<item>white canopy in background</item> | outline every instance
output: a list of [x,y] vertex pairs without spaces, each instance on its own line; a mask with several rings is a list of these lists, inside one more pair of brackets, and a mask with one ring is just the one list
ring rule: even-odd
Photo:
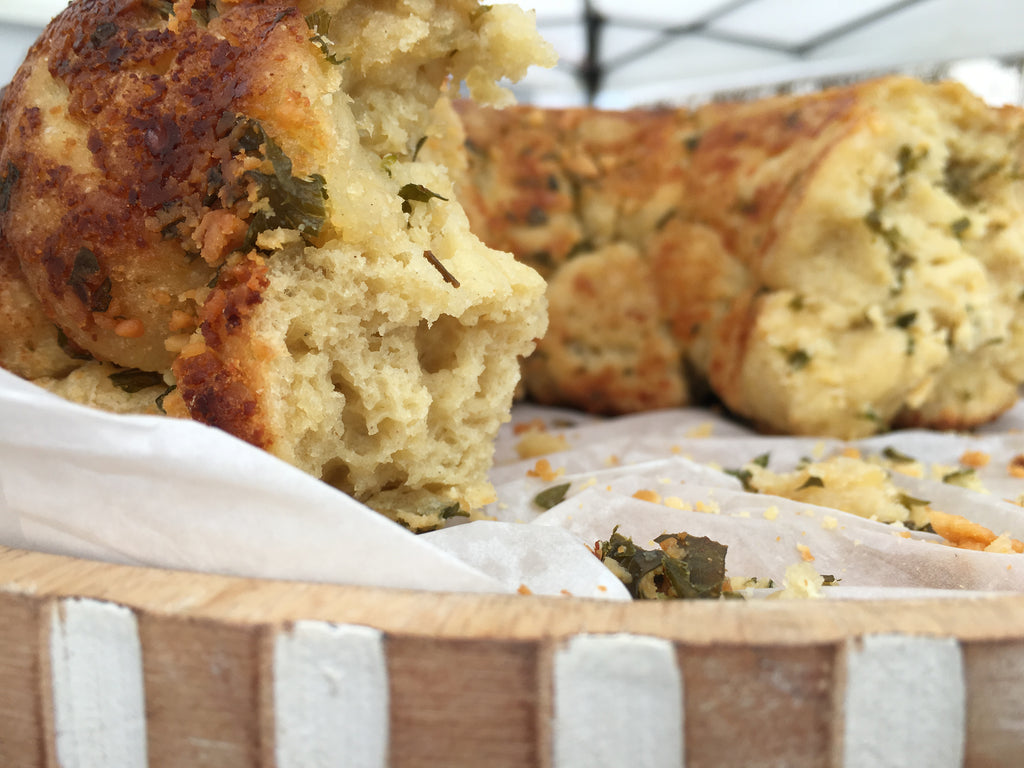
[[[793,81],[824,81],[865,72],[909,70],[919,74],[933,74],[937,63],[970,60],[952,71],[993,102],[1021,102],[1020,60],[1024,57],[1024,0],[520,0],[522,5],[537,9],[538,26],[559,52],[562,62],[553,70],[534,69],[516,90],[521,100],[552,106],[585,103],[587,96],[582,76],[590,50],[602,74],[594,102],[603,107],[621,107],[654,102],[687,102],[721,91],[767,88]],[[67,4],[67,0],[0,0],[0,83],[8,80],[42,25]],[[588,48],[588,9],[590,18],[601,20],[590,27],[592,45]]]
[[[561,54],[560,65],[552,71],[534,70],[517,89],[521,100],[548,105],[578,104],[586,100],[585,74],[595,61],[601,70],[594,102],[603,107],[621,107],[654,102],[688,102],[722,91],[765,88],[793,81],[827,81],[865,72],[911,71],[917,74],[948,74],[937,66],[951,61],[970,60],[948,73],[964,79],[990,100],[1001,103],[1021,101],[1020,57],[1024,52],[1024,3],[1019,0],[535,0],[539,28]],[[588,62],[588,17],[589,25],[592,60]]]

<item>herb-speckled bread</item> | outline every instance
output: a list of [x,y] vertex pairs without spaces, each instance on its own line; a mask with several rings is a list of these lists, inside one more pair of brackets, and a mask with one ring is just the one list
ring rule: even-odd
[[449,77],[466,81],[478,97],[501,98],[496,79],[521,77],[530,64],[552,60],[529,16],[514,6],[482,6],[470,0],[288,2],[80,0],[50,24],[3,97],[0,128],[0,364],[73,399],[116,410],[165,412],[215,425],[275,454],[415,528],[435,526],[443,515],[478,507],[492,497],[486,477],[496,428],[507,416],[520,361],[545,329],[543,282],[533,270],[479,243],[454,197],[448,166],[458,161],[458,126],[440,97]]
[[[958,84],[888,78],[810,95],[678,110],[608,113],[520,108],[501,113],[462,105],[469,142],[466,201],[475,229],[485,241],[514,251],[521,260],[547,272],[553,327],[526,368],[526,386],[539,399],[611,412],[689,403],[688,382],[705,382],[730,409],[769,431],[854,437],[896,426],[966,428],[990,420],[1014,403],[1024,373],[1024,177],[1022,173],[1022,112],[1015,108],[991,109]],[[657,359],[655,375],[640,372],[649,359]],[[599,327],[618,327],[618,336],[592,332]]]

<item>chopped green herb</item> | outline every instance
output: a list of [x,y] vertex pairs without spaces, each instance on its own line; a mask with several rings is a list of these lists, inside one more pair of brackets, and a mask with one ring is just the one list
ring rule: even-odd
[[331,19],[330,13],[325,9],[322,8],[305,17],[305,21],[310,30],[319,35],[325,35],[329,34]]
[[970,219],[966,217],[962,217],[950,223],[950,228],[954,236],[959,239],[967,229],[969,229],[971,225]]
[[622,579],[635,599],[716,599],[722,596],[725,573],[725,561],[728,547],[705,537],[690,536],[686,533],[666,534],[654,539],[661,547],[657,550],[645,550],[636,546],[631,539],[620,535],[616,527],[608,541],[596,543],[595,553],[604,562],[613,561],[629,577]]
[[908,508],[916,506],[927,506],[930,502],[930,501],[917,498],[904,493],[900,493],[898,500],[900,504]]
[[247,130],[239,144],[248,151],[252,142],[246,138],[251,132],[257,139],[256,148],[251,152],[258,152],[261,146],[265,158],[271,162],[272,174],[261,171],[247,171],[246,176],[256,182],[260,199],[268,201],[269,211],[259,209],[251,220],[243,248],[247,250],[254,246],[259,235],[264,231],[282,228],[298,230],[307,243],[320,234],[326,222],[326,180],[320,174],[311,174],[307,179],[292,176],[292,162],[257,121],[248,121]]
[[469,512],[465,511],[459,502],[454,502],[443,508],[440,514],[442,519],[447,520],[457,517],[470,517]]
[[60,349],[69,357],[76,360],[94,360],[93,356],[87,351],[69,339],[63,330],[60,326],[56,327],[57,335],[57,342]]
[[207,288],[213,289],[217,286],[222,271],[226,263],[226,262],[219,265],[216,270],[214,274],[210,280],[207,284]]
[[896,326],[902,329],[908,329],[916,320],[918,315],[917,311],[910,311],[897,317],[894,322]]
[[968,484],[975,478],[976,474],[974,468],[964,468],[948,473],[942,477],[942,482],[953,485],[964,486]]
[[481,5],[472,11],[470,15],[470,21],[474,23],[481,17],[485,14],[491,11],[493,7],[492,5]]
[[895,295],[899,294],[904,288],[907,272],[916,261],[914,257],[904,252],[900,252],[892,262],[892,267],[894,274],[894,283],[891,289],[891,293]]
[[886,227],[882,221],[881,216],[881,212],[878,208],[874,208],[865,215],[864,220],[865,223],[871,231],[879,235],[893,251],[897,250],[902,242],[902,236],[899,230],[895,227]]
[[417,159],[420,152],[427,141],[428,140],[428,136],[422,136],[418,141],[414,149],[412,156],[412,160],[414,163]]
[[304,19],[314,35],[309,40],[320,49],[328,63],[339,66],[349,59],[339,59],[331,49],[332,44],[328,36],[331,22],[331,15],[324,9],[319,9]]
[[91,312],[105,312],[109,307],[111,300],[111,281],[109,275],[97,283],[97,279],[101,273],[101,268],[96,254],[87,247],[82,247],[78,252],[66,283],[80,300]]
[[448,199],[436,193],[421,185],[412,183],[407,183],[399,191],[399,195],[403,200],[402,210],[409,215],[412,211],[412,202],[421,202],[426,203],[433,199],[439,199],[446,202]]
[[[206,2],[198,2],[192,10],[192,16],[199,24],[204,25],[208,24],[211,16],[217,16],[217,11],[215,7]],[[143,0],[143,5],[157,11],[164,20],[168,19],[174,15],[174,4],[173,0]]]
[[982,200],[977,188],[993,175],[1001,170],[1003,164],[996,162],[985,165],[980,159],[967,159],[951,156],[944,167],[944,187],[949,194],[964,205],[975,205]]
[[695,152],[699,147],[702,137],[699,133],[686,138],[684,142],[685,149],[690,152]]
[[0,214],[8,212],[11,197],[14,187],[20,178],[20,171],[12,162],[8,161],[4,174],[0,179]]
[[805,300],[802,294],[797,294],[792,298],[788,304],[789,308],[793,311],[802,311],[805,307]]
[[165,241],[175,239],[179,237],[179,225],[185,222],[186,218],[181,216],[164,225],[161,230],[161,239]]
[[164,405],[166,398],[177,389],[176,385],[171,385],[160,395],[156,399],[155,403],[160,412],[166,414],[166,411]]
[[835,576],[831,574],[821,574],[823,581],[822,586],[834,586],[842,580]]
[[825,483],[819,476],[810,475],[804,483],[795,490],[801,490],[814,487],[825,488]]
[[883,457],[891,461],[898,463],[912,463],[916,461],[914,458],[897,450],[891,446],[887,446],[882,453]]
[[389,178],[392,177],[392,168],[399,159],[398,155],[394,153],[385,154],[381,159],[381,169],[387,174]]
[[922,147],[916,152],[908,145],[902,145],[898,151],[897,160],[900,176],[904,176],[916,170],[920,162],[927,156],[929,151],[928,147]]
[[725,473],[737,478],[741,483],[744,490],[749,491],[756,492],[757,489],[751,484],[752,476],[752,472],[748,469],[743,468],[739,469],[728,469],[724,470]]
[[873,407],[869,405],[864,408],[857,414],[857,418],[873,422],[874,423],[879,426],[884,426],[883,421],[881,417]]
[[810,355],[804,349],[795,349],[787,353],[787,362],[791,370],[795,371],[799,371],[803,369],[810,363],[811,359]]
[[533,503],[542,509],[549,510],[564,500],[571,486],[571,482],[553,486],[542,491],[535,496]]
[[154,386],[165,386],[163,375],[158,372],[144,371],[137,368],[128,368],[110,374],[109,379],[113,384],[126,393],[133,394]]
[[655,225],[655,230],[660,231],[677,215],[677,211],[674,209],[669,209],[660,216]]
[[164,20],[169,19],[172,14],[173,16],[173,4],[172,0],[143,0],[143,5],[157,11]]

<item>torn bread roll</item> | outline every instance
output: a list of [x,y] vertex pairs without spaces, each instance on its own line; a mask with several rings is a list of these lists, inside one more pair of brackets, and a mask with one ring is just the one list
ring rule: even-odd
[[[1024,179],[1021,153],[1024,122],[1019,108],[990,108],[960,85],[891,77],[809,95],[710,105],[694,110],[638,110],[624,113],[520,108],[502,114],[462,104],[469,144],[465,202],[477,233],[546,273],[550,282],[551,330],[525,368],[527,388],[540,400],[612,412],[686,404],[705,385],[734,412],[770,432],[856,437],[898,426],[967,428],[989,421],[1014,403],[1024,372]],[[622,332],[605,338],[597,327],[616,327]],[[579,378],[591,382],[588,393],[576,391]]]
[[546,324],[543,281],[532,269],[478,241],[454,197],[448,165],[459,162],[462,135],[442,95],[449,81],[464,82],[482,99],[502,99],[499,78],[520,78],[532,63],[552,64],[553,54],[537,35],[532,17],[514,6],[483,6],[469,0],[280,2],[100,0],[74,3],[48,26],[3,97],[0,127],[0,365],[72,399],[117,411],[167,412],[217,426],[319,477],[415,529],[434,527],[445,516],[469,512],[493,498],[487,477],[497,425],[507,418],[522,355],[529,353]]

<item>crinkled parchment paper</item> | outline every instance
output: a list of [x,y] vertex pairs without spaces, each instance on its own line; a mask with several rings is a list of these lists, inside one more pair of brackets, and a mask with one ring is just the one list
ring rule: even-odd
[[[629,599],[624,586],[591,553],[595,541],[608,538],[615,527],[643,547],[664,532],[708,536],[728,546],[727,575],[783,581],[787,567],[802,561],[839,581],[820,591],[825,598],[936,596],[1000,590],[1024,590],[1024,555],[958,550],[931,533],[912,532],[836,510],[745,491],[731,470],[766,454],[769,469],[784,473],[808,458],[819,459],[853,446],[870,456],[892,448],[935,470],[917,478],[894,473],[893,479],[907,494],[1015,538],[1024,539],[1024,510],[1016,502],[1024,493],[1024,479],[1010,473],[1011,462],[1024,452],[1024,406],[972,435],[903,431],[856,442],[760,436],[705,409],[683,409],[605,420],[560,410],[518,406],[499,437],[492,476],[499,499],[485,511],[491,518],[417,536],[298,470],[219,431],[195,423],[164,418],[116,416],[70,404],[0,370],[0,543],[8,546],[123,563],[251,576],[444,591],[510,592]],[[940,476],[973,450],[989,460],[974,471],[985,492],[944,484]],[[517,451],[525,424],[543,425],[555,451],[521,460]],[[546,511],[534,501],[540,492],[568,483],[564,499]]]

